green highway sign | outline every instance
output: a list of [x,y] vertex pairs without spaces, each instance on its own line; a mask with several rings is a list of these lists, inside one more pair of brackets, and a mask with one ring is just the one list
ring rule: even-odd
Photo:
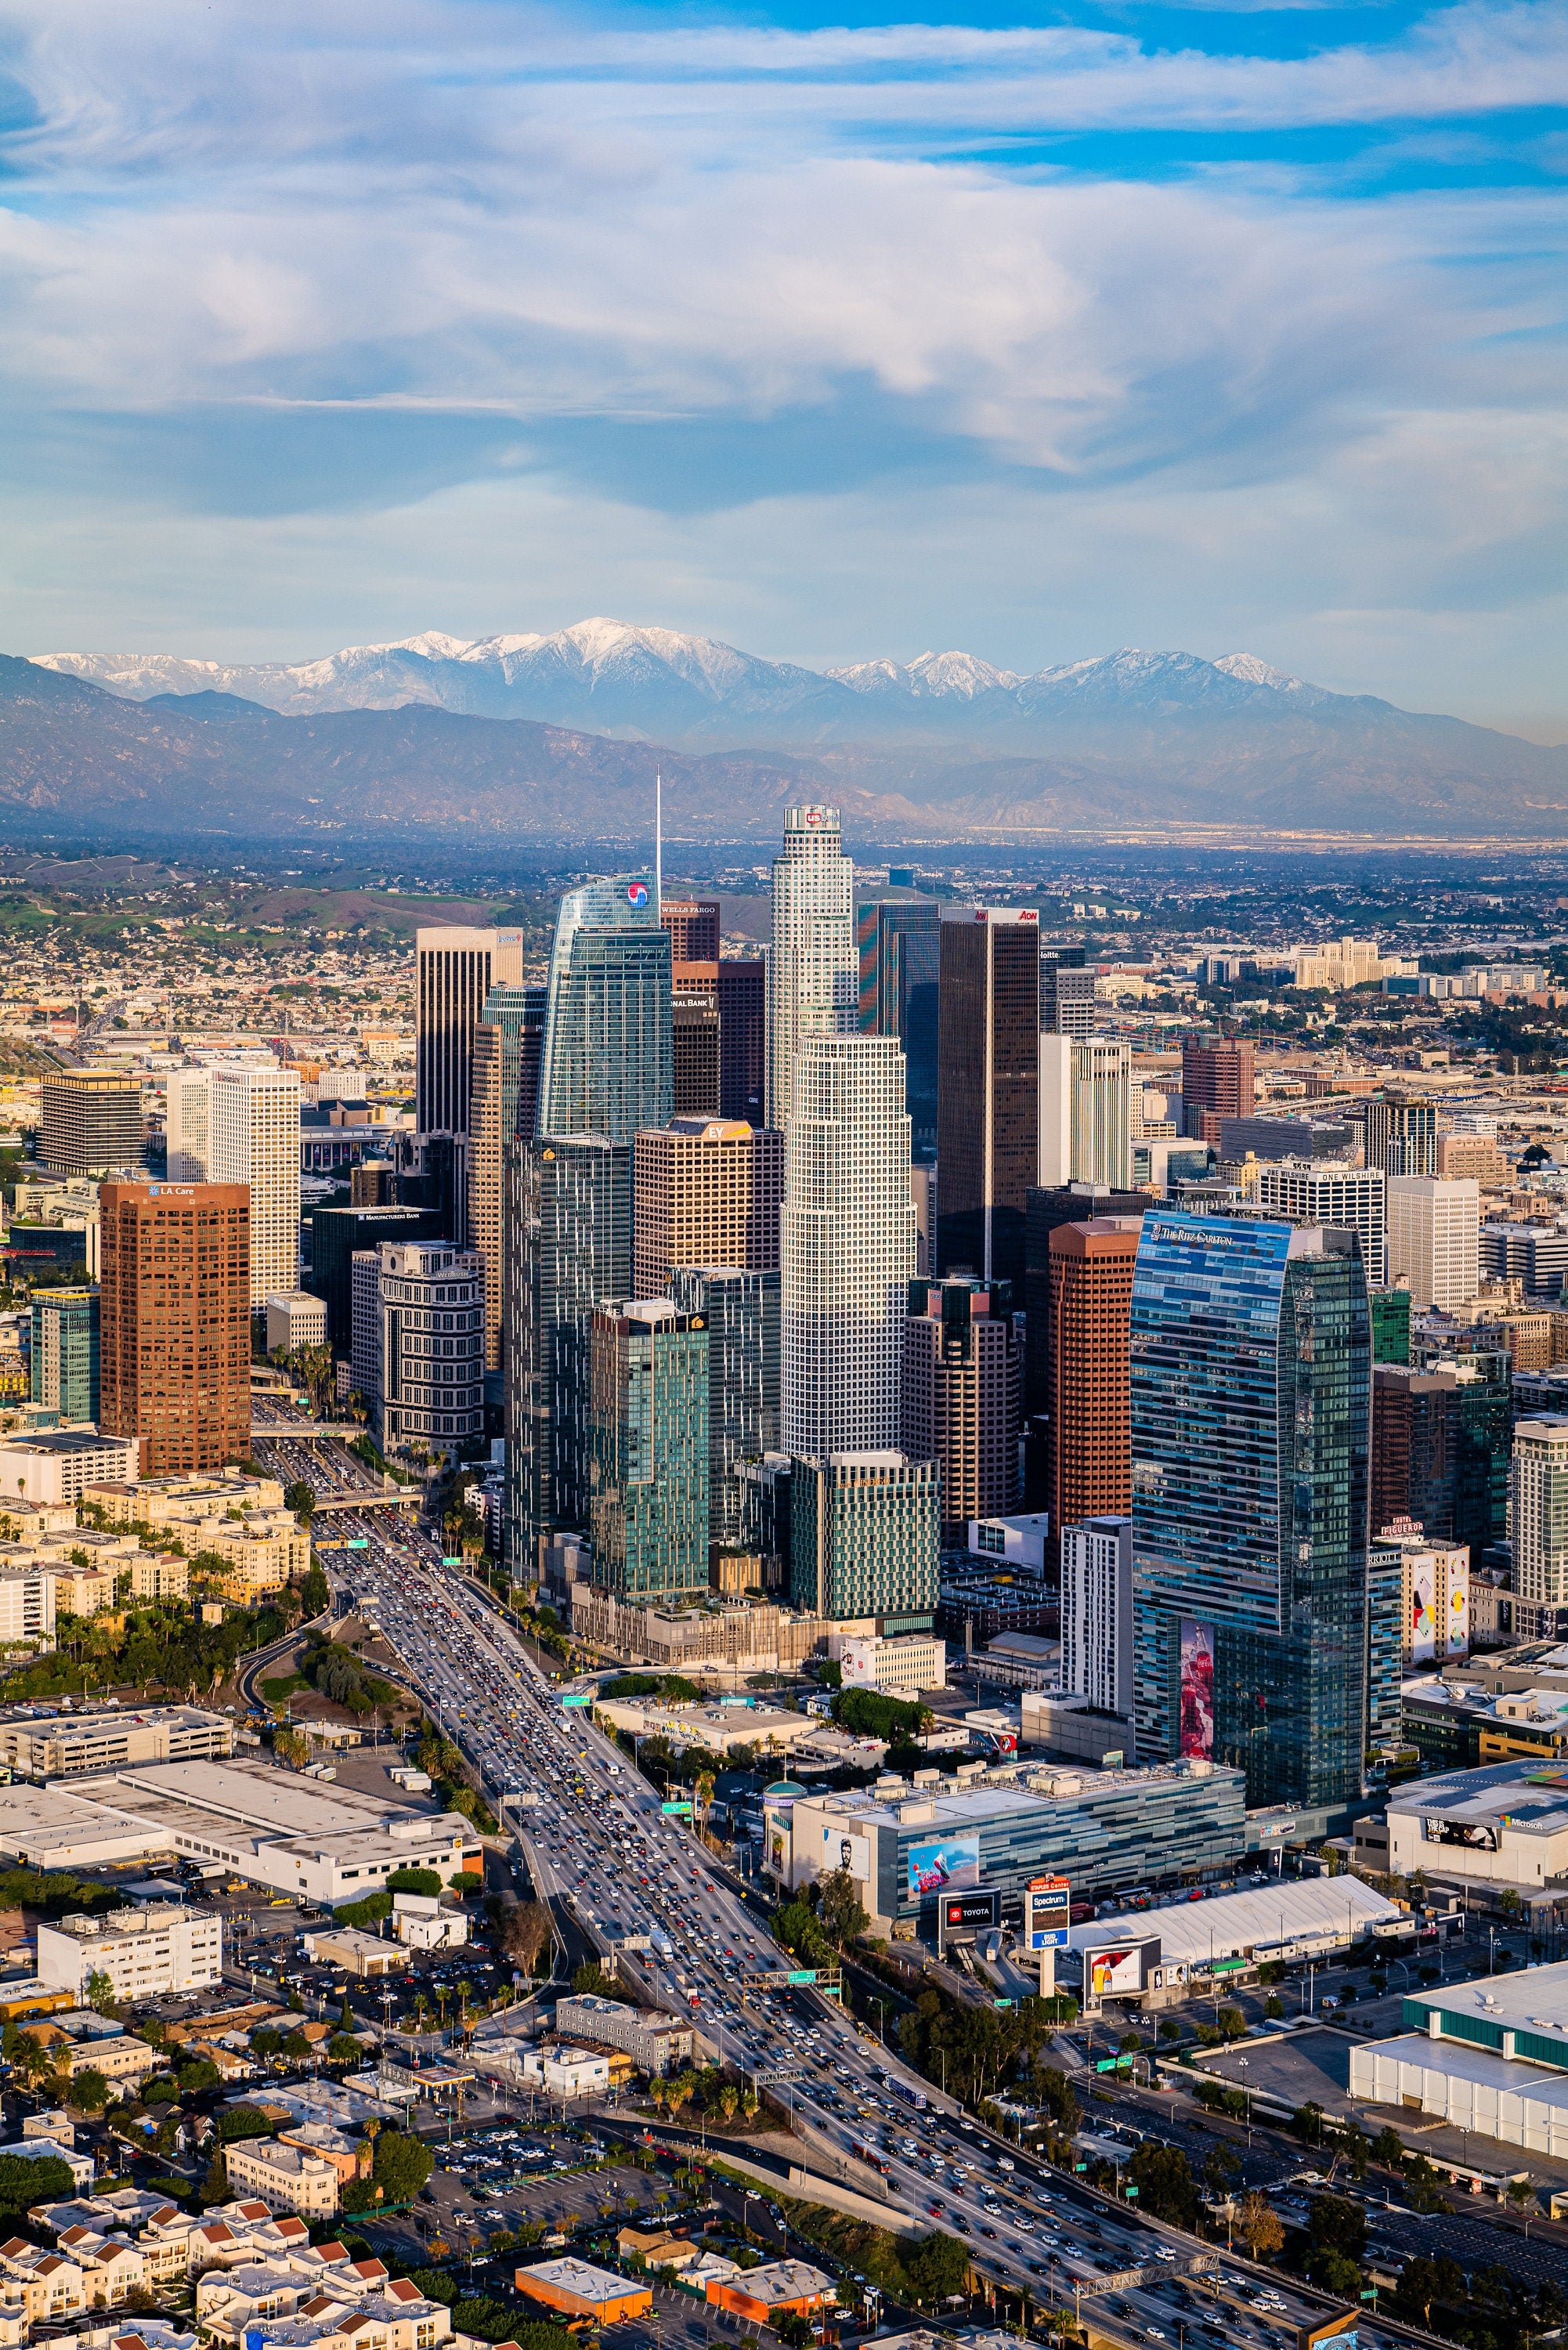
[[692,1813],[692,1806],[690,1801],[668,1801],[661,1804],[661,1813],[668,1816],[691,1816]]
[[815,1984],[817,1979],[816,1970],[813,1969],[790,1970],[786,1980],[791,1986],[802,1986]]
[[463,1563],[461,1555],[443,1555],[441,1562],[442,1565],[454,1566],[460,1566]]

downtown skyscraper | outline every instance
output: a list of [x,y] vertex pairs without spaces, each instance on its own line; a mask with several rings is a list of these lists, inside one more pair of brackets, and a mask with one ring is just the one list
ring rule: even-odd
[[1132,1488],[1137,1592],[1137,1708],[1140,1757],[1154,1761],[1181,1754],[1234,1764],[1247,1773],[1248,1803],[1336,1811],[1360,1795],[1365,1741],[1371,1336],[1366,1275],[1355,1234],[1240,1214],[1153,1210],[1145,1216],[1134,1274],[1131,1334]]
[[896,1448],[899,1444],[903,1330],[915,1261],[915,1222],[909,1185],[909,1132],[902,1049],[893,1037],[816,1035],[804,1039],[794,1065],[794,1107],[786,1134],[784,1194],[781,1232],[782,1449],[794,1455],[818,1456]]
[[833,806],[809,804],[785,808],[784,847],[773,868],[773,950],[768,976],[768,1125],[786,1130],[794,1112],[796,1055],[810,1038],[854,1032],[858,1020],[858,977],[853,899],[853,867],[843,854],[839,810]]
[[1038,914],[1032,909],[943,907],[940,930],[937,1273],[965,1272],[983,1282],[1007,1281],[1022,1297],[1025,1269],[1025,1213],[1028,1191],[1039,1180],[1041,1030]]
[[588,1336],[593,1310],[630,1292],[632,1147],[639,1128],[667,1126],[671,1113],[670,940],[659,923],[651,880],[632,876],[597,880],[566,894],[559,909],[550,965],[540,1059],[535,1129],[508,1145],[503,1337],[508,1429],[508,1540],[514,1558],[529,1565],[543,1537],[587,1523],[590,1470]]

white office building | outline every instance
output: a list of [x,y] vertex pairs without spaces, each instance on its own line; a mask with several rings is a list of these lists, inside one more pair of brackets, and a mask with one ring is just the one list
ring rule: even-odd
[[[840,813],[836,807],[810,804],[785,808],[784,847],[773,868],[773,946],[768,969],[768,1125],[787,1131],[794,1113],[796,1057],[807,1038],[852,1033],[857,1024],[858,977],[853,900],[853,865],[842,851]],[[908,1136],[902,1181],[908,1189]]]
[[178,1071],[169,1081],[167,1118],[168,1164],[170,1180],[250,1185],[250,1298],[253,1314],[265,1311],[268,1297],[297,1291],[300,1201],[300,1086],[297,1072],[272,1063],[224,1062],[206,1068]]
[[1450,1179],[1423,1175],[1392,1175],[1386,1180],[1387,1284],[1409,1290],[1414,1306],[1452,1309],[1474,1300],[1480,1284],[1480,1185],[1474,1179]]
[[1129,1717],[1133,1710],[1133,1572],[1132,1520],[1127,1517],[1102,1517],[1064,1528],[1061,1538],[1061,1683],[1064,1690],[1103,1712]]
[[1039,1182],[1048,1189],[1081,1182],[1126,1191],[1131,1185],[1131,1047],[1127,1043],[1102,1036],[1080,1038],[1044,1031],[1040,1038],[1039,1111]]
[[894,1037],[818,1035],[803,1036],[793,1071],[794,1103],[786,1131],[785,1180],[781,1227],[781,1441],[787,1453],[817,1458],[895,1450],[900,1442],[901,1366],[909,1285],[915,1269],[915,1219],[908,1179],[911,1134],[902,1045]]
[[1552,1607],[1563,1606],[1565,1596],[1565,1565],[1568,1562],[1568,1418],[1543,1417],[1521,1419],[1515,1429],[1510,1478],[1508,1524],[1512,1554],[1515,1593],[1520,1600]]
[[109,1978],[115,2000],[134,2002],[162,1995],[207,1989],[223,1981],[223,1919],[218,1913],[160,1902],[112,1911],[101,1917],[69,1915],[54,1923],[40,1923],[37,1935],[37,1972],[40,1984],[66,1988],[83,2004],[88,1979],[96,1972]]
[[1381,1169],[1353,1167],[1346,1161],[1290,1158],[1260,1164],[1257,1180],[1257,1202],[1260,1212],[1281,1216],[1299,1224],[1354,1231],[1360,1240],[1368,1288],[1386,1287],[1386,1209],[1387,1179]]

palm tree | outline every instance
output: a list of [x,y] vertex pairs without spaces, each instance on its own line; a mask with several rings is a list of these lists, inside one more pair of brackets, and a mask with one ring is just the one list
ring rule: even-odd
[[716,1783],[714,1775],[710,1770],[704,1769],[698,1773],[695,1781],[694,1792],[699,1810],[699,1832],[705,1836],[708,1820],[715,1794]]
[[425,2026],[425,2019],[429,2011],[429,2004],[422,1991],[417,1993],[412,2002],[412,2010],[417,2032],[422,2035]]

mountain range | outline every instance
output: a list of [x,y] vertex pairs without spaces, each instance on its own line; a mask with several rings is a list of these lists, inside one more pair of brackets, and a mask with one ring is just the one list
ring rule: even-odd
[[817,671],[749,655],[715,640],[596,619],[556,632],[466,640],[431,634],[296,664],[216,664],[166,655],[62,653],[0,661],[0,817],[56,825],[68,810],[86,829],[373,834],[455,829],[493,838],[595,838],[646,830],[653,767],[663,764],[671,833],[760,839],[776,837],[780,806],[798,794],[835,798],[861,833],[889,838],[1200,825],[1451,837],[1568,837],[1568,746],[1543,747],[1491,729],[1317,687],[1241,653],[1210,662],[1188,652],[1128,650],[1020,675],[957,651]]

